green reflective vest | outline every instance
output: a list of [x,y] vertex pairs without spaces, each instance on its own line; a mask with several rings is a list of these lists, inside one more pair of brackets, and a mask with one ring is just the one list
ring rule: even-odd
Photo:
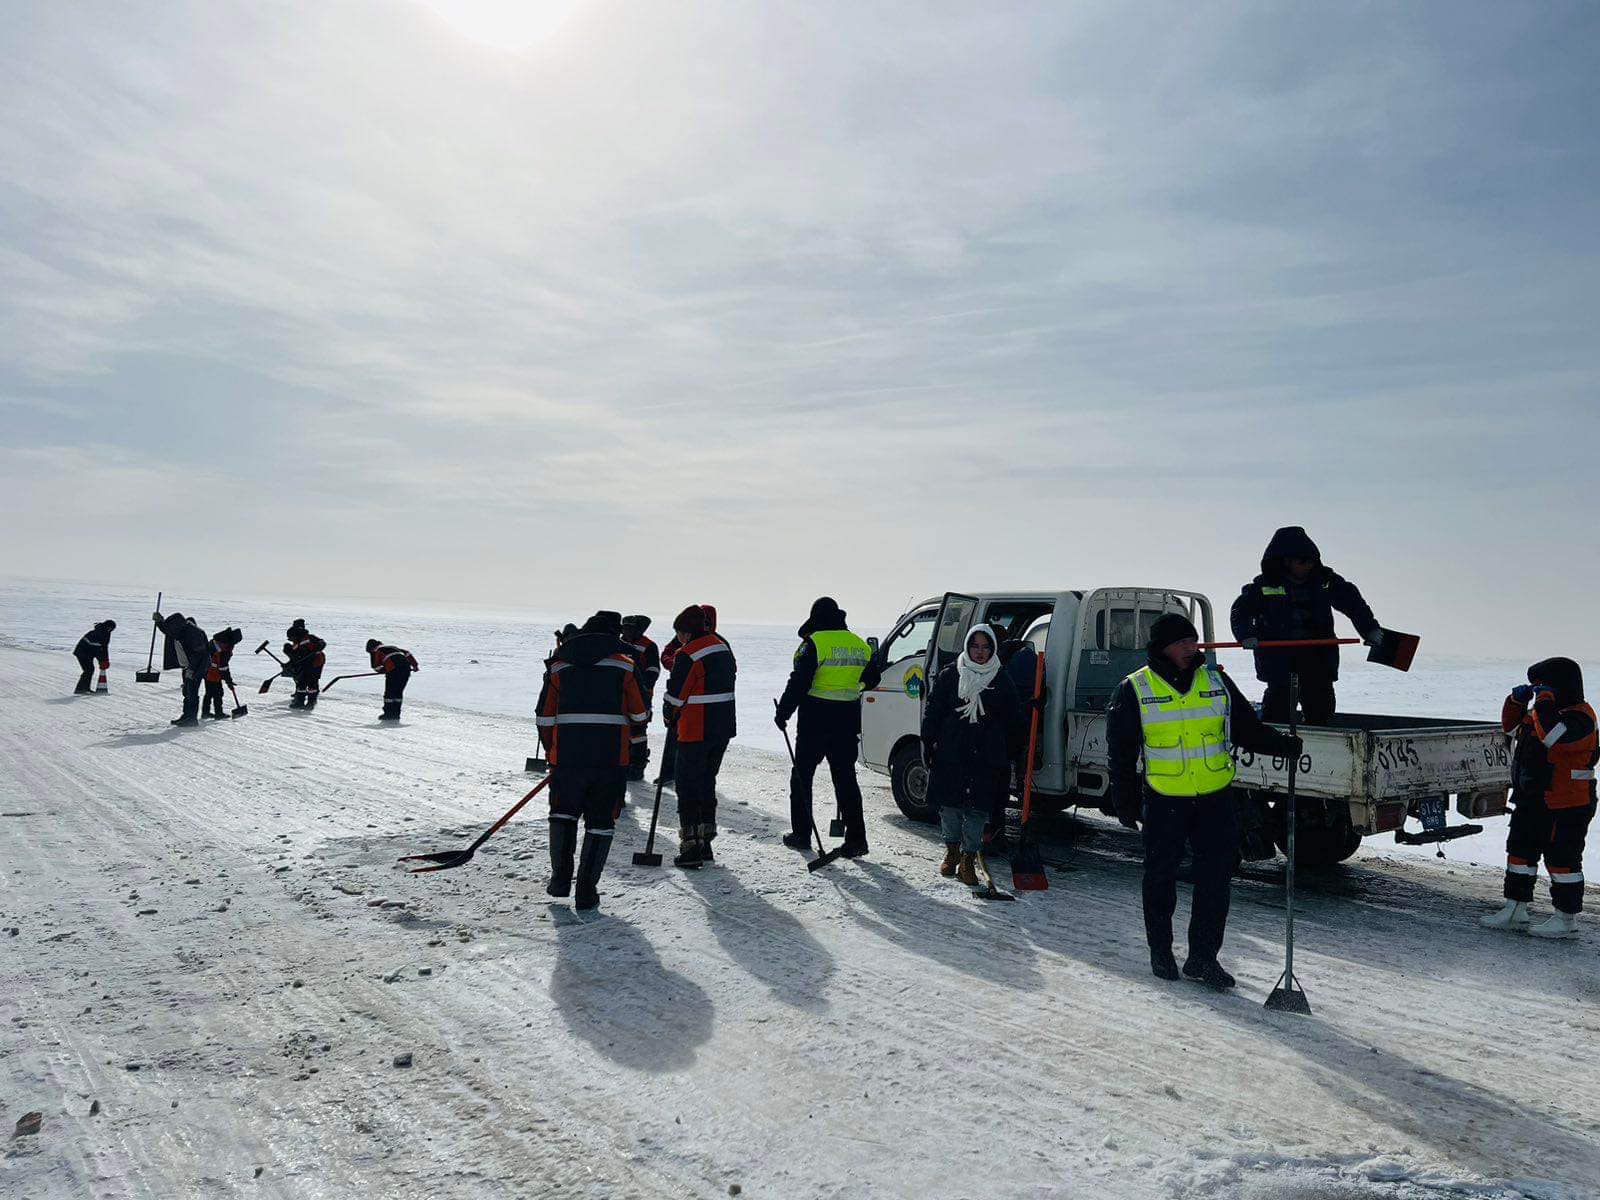
[[1220,674],[1204,666],[1196,670],[1189,692],[1182,695],[1148,665],[1129,675],[1137,696],[1143,734],[1146,783],[1156,793],[1169,796],[1197,796],[1215,793],[1229,786],[1236,774],[1230,746],[1229,693]]
[[[858,701],[862,694],[861,677],[870,660],[871,650],[866,641],[848,630],[827,630],[811,633],[809,640],[816,652],[818,666],[812,680],[808,695],[815,698],[838,701]],[[804,652],[802,646],[795,657]]]

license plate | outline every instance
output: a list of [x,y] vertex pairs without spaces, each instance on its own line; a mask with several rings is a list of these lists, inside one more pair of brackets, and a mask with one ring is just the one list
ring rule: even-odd
[[1419,814],[1424,830],[1430,832],[1442,830],[1446,827],[1446,798],[1441,796],[1424,798],[1420,803]]

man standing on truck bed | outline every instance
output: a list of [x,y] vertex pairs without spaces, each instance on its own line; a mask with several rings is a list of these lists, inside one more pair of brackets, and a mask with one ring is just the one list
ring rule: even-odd
[[783,844],[800,850],[809,847],[813,823],[812,790],[815,770],[826,758],[846,835],[840,851],[847,858],[868,853],[861,792],[854,773],[861,730],[862,689],[876,686],[881,673],[866,642],[847,628],[845,612],[829,596],[815,600],[808,618],[798,631],[802,643],[795,653],[793,668],[775,715],[776,724],[784,729],[791,714],[800,713],[791,778],[791,832],[783,837]]
[[[1171,947],[1177,876],[1186,843],[1193,851],[1193,898],[1184,975],[1218,989],[1234,987],[1235,979],[1218,964],[1230,903],[1231,875],[1237,861],[1239,828],[1231,786],[1235,774],[1234,747],[1283,756],[1300,754],[1300,740],[1267,727],[1224,672],[1206,666],[1195,627],[1184,616],[1168,613],[1153,624],[1148,645],[1148,663],[1120,683],[1108,709],[1107,733],[1111,792],[1119,819],[1130,829],[1144,825],[1143,909],[1152,970],[1159,979],[1176,980],[1180,974]],[[1139,779],[1140,757],[1144,760],[1144,782]]]
[[1337,646],[1309,647],[1290,650],[1263,650],[1256,647],[1258,641],[1333,639],[1335,632],[1333,610],[1346,614],[1369,646],[1379,643],[1380,625],[1356,586],[1323,564],[1319,549],[1301,526],[1278,528],[1261,559],[1261,574],[1244,587],[1229,612],[1234,637],[1254,653],[1257,678],[1266,685],[1260,716],[1268,722],[1285,723],[1289,718],[1289,676],[1298,673],[1301,708],[1307,725],[1330,724],[1336,709],[1334,684],[1338,678],[1339,652]]

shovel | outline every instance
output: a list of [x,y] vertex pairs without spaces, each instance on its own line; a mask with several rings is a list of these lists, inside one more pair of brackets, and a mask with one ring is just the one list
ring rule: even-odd
[[837,839],[845,836],[846,831],[842,813],[836,802],[836,809],[834,817],[830,820],[829,829],[829,836]]
[[231,713],[231,717],[235,719],[247,715],[249,710],[247,705],[242,704],[239,700],[238,694],[233,684],[230,679],[228,685],[230,691],[233,695],[235,706]]
[[[1367,661],[1403,672],[1409,671],[1420,645],[1420,636],[1380,628],[1378,643],[1369,648]],[[1366,644],[1360,638],[1327,638],[1321,639],[1266,640],[1258,641],[1254,649],[1273,650]],[[1241,642],[1203,642],[1197,644],[1201,650],[1244,648]]]
[[[1030,827],[1032,786],[1041,712],[1039,701],[1043,692],[1045,658],[1041,655],[1036,659],[1034,695],[1027,752],[1024,764],[1023,799],[1017,846],[1012,858],[1012,883],[1018,891],[1048,890],[1049,883],[1042,857],[1033,839]],[[990,890],[995,890],[991,875]]]
[[663,773],[658,778],[656,786],[653,811],[645,850],[634,853],[632,860],[635,866],[660,867],[663,863],[663,856],[653,850],[665,778]]
[[[160,672],[153,669],[153,655],[157,632],[157,628],[153,626],[147,669],[143,671],[136,671],[135,680],[140,683],[153,683],[159,681]],[[158,596],[155,611],[161,611],[162,593],[158,591]]]
[[425,873],[461,867],[471,860],[476,851],[495,833],[514,817],[530,800],[551,781],[548,776],[536,785],[497,821],[464,850],[446,851],[400,857],[399,862],[426,862],[430,865],[411,869],[411,873]]

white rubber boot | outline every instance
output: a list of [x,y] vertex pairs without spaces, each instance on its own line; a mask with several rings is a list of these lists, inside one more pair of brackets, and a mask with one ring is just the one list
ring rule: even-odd
[[1480,918],[1480,925],[1486,928],[1497,929],[1527,929],[1532,922],[1528,904],[1524,902],[1508,901],[1502,909],[1492,914]]
[[1577,914],[1555,912],[1544,922],[1527,930],[1533,936],[1544,938],[1569,938],[1578,936]]

